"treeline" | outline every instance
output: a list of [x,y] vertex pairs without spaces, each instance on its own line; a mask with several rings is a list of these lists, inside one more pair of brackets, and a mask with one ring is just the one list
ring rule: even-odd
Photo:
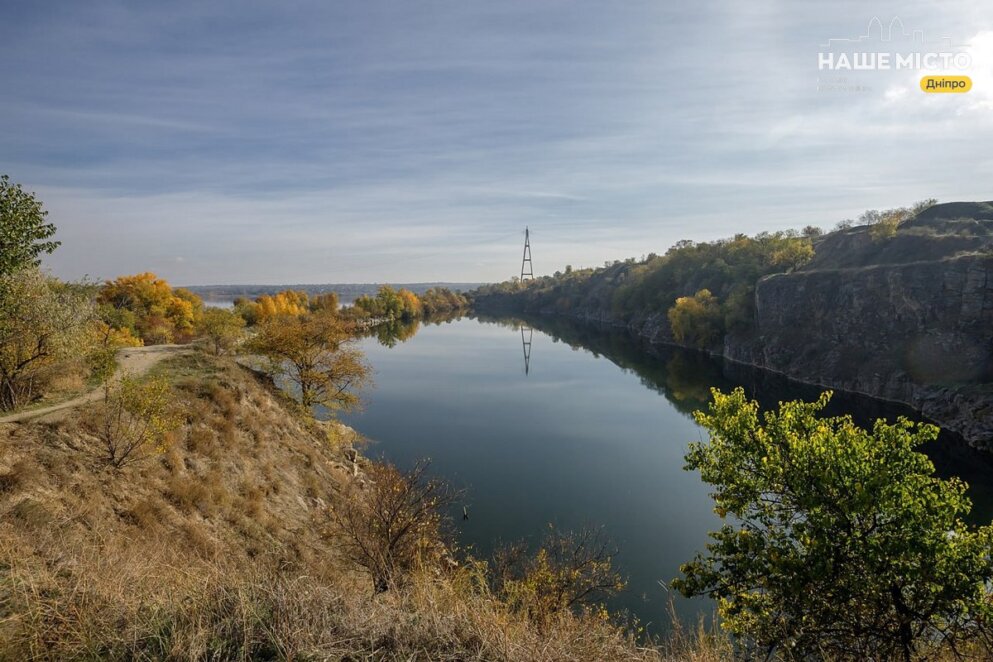
[[[660,316],[674,341],[690,347],[713,348],[718,347],[727,334],[747,334],[753,329],[755,284],[764,276],[801,269],[814,258],[815,248],[824,238],[821,228],[808,226],[803,229],[760,233],[754,236],[739,234],[731,238],[708,242],[680,241],[662,255],[650,254],[643,258],[605,264],[602,268],[574,270],[570,265],[560,272],[522,283],[516,279],[479,288],[472,293],[474,305],[483,310],[504,308],[513,311],[575,315],[626,324]],[[932,198],[909,206],[882,211],[870,210],[861,215],[857,221],[845,220],[836,225],[840,232],[857,225],[867,226],[873,242],[881,242],[893,236],[899,226],[936,203]]]
[[468,307],[469,301],[465,295],[442,287],[429,289],[420,296],[410,290],[401,288],[397,290],[388,285],[383,285],[375,296],[364,295],[357,298],[350,312],[354,317],[361,318],[366,317],[408,321],[434,315],[447,314],[464,310]]
[[523,283],[512,281],[479,288],[474,294],[476,304],[482,308],[504,305],[528,312],[550,312],[562,314],[583,314],[625,322],[654,315],[668,316],[674,336],[681,342],[698,347],[710,346],[728,331],[746,328],[752,321],[755,284],[762,276],[797,269],[814,257],[813,238],[819,234],[814,227],[801,232],[791,231],[759,234],[753,237],[740,234],[732,238],[710,242],[680,241],[663,255],[650,254],[642,259],[608,264],[601,268],[576,270],[566,266],[565,271]]

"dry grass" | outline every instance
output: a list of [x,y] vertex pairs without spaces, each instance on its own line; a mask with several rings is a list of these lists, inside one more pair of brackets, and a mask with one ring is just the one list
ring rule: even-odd
[[195,355],[170,360],[156,369],[173,381],[176,400],[187,419],[164,453],[118,470],[108,466],[85,415],[56,423],[0,427],[0,660],[126,659],[537,660],[689,660],[709,662],[727,658],[725,648],[693,631],[680,634],[664,649],[642,647],[615,625],[595,614],[562,613],[540,633],[528,619],[491,594],[481,566],[473,561],[455,570],[419,565],[403,589],[372,595],[370,578],[344,558],[338,541],[326,535],[326,509],[351,491],[355,439],[347,429],[319,425],[295,415],[279,393],[231,361]]

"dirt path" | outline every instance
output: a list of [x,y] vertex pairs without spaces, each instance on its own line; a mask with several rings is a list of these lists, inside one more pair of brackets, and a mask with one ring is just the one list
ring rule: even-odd
[[[118,354],[118,377],[125,374],[138,375],[144,373],[165,358],[192,351],[189,345],[156,345],[152,346],[122,349]],[[53,420],[61,416],[65,411],[103,398],[104,390],[101,386],[88,392],[66,401],[44,407],[21,412],[6,416],[0,418],[0,424],[20,422],[31,419]]]

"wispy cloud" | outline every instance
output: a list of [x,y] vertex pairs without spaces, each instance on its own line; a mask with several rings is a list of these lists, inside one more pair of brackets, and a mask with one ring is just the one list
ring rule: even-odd
[[[287,282],[353,280],[490,280],[514,273],[523,226],[534,232],[536,267],[542,271],[659,251],[680,238],[708,239],[740,232],[834,222],[867,207],[901,204],[924,197],[988,199],[993,156],[975,147],[993,140],[993,124],[984,108],[992,82],[991,17],[980,2],[921,3],[746,3],[712,0],[679,7],[648,0],[620,4],[589,1],[280,3],[252,0],[234,3],[13,3],[0,27],[5,59],[0,85],[15,92],[0,102],[0,170],[40,192],[59,227],[63,246],[47,263],[68,278],[155,269],[176,282]],[[817,92],[816,49],[828,37],[856,32],[876,13],[957,35],[971,43],[978,72],[972,98],[924,98],[909,79],[884,79],[871,94],[832,96]]]

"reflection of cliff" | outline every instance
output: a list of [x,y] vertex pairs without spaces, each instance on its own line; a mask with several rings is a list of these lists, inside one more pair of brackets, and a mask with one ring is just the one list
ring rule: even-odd
[[[653,344],[623,329],[606,325],[595,325],[560,316],[529,316],[524,320],[477,315],[479,320],[516,329],[526,324],[573,348],[585,349],[595,356],[606,358],[624,370],[636,374],[645,386],[660,393],[679,411],[689,416],[696,410],[705,409],[710,399],[710,388],[715,387],[726,391],[739,385],[765,409],[773,409],[782,401],[793,399],[815,400],[822,391],[820,387],[793,381],[780,374],[671,345]],[[986,454],[966,446],[952,433],[944,431],[938,441],[924,449],[934,462],[940,476],[962,478],[971,486],[970,496],[975,503],[973,521],[985,523],[993,519],[993,488],[989,476],[993,474],[993,460]],[[844,392],[836,392],[824,414],[833,416],[850,415],[857,424],[869,428],[876,419],[893,420],[900,415],[919,421],[920,415],[905,405]]]
[[680,411],[687,414],[706,406],[711,386],[725,387],[731,384],[722,375],[720,362],[702,353],[675,347],[651,346],[624,330],[611,327],[598,327],[578,323],[570,318],[542,316],[529,316],[525,318],[506,318],[478,315],[478,320],[517,329],[532,328],[550,336],[554,342],[563,342],[573,348],[584,349],[598,357],[603,356],[626,371],[636,374],[645,386],[662,394]]

